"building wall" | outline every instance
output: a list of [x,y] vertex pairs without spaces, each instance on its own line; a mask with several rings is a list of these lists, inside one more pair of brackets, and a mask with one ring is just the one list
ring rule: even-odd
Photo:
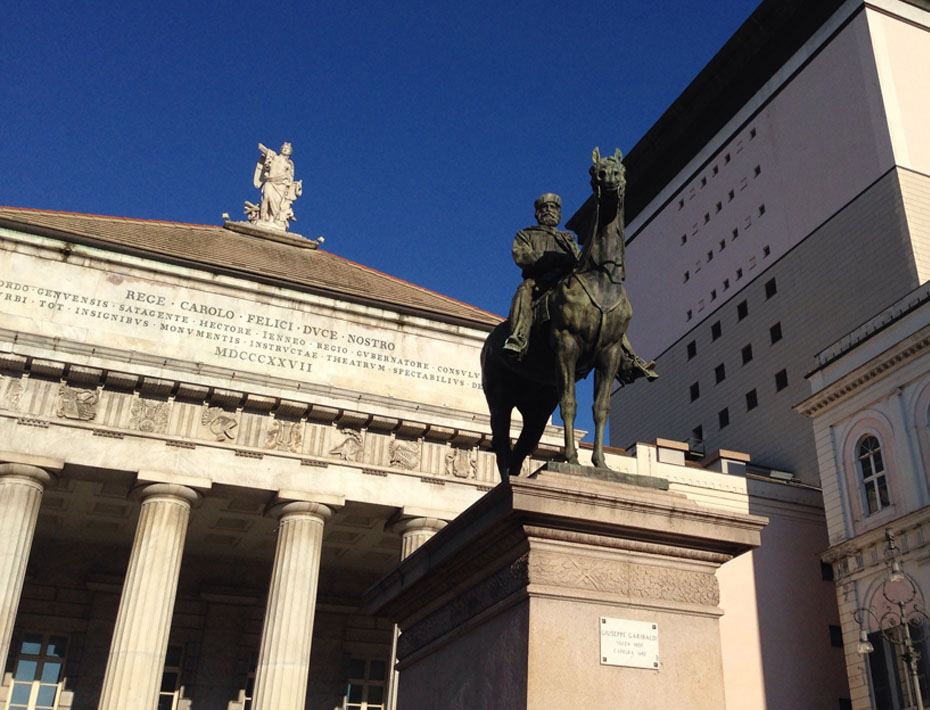
[[[665,351],[658,359],[659,379],[651,383],[639,382],[613,396],[610,424],[611,442],[622,446],[633,440],[665,435],[685,439],[700,425],[707,450],[724,447],[753,452],[754,461],[791,472],[808,482],[817,483],[816,455],[809,421],[791,411],[792,405],[807,396],[809,389],[804,377],[815,365],[814,354],[826,344],[852,329],[862,318],[914,288],[918,284],[901,198],[898,170],[888,172],[810,236],[781,257],[760,257],[756,269],[745,269],[745,286]],[[777,392],[775,375],[785,369],[788,387]],[[746,394],[755,389],[759,406],[748,412]],[[773,344],[769,330],[778,323],[783,339]],[[726,407],[730,423],[721,430],[718,415]],[[722,363],[726,379],[717,384],[715,370]],[[744,365],[742,351],[750,345],[753,359]],[[766,285],[774,279],[776,294],[766,297]],[[691,402],[691,385],[698,383],[699,398]],[[747,317],[739,318],[739,305],[746,301]],[[713,326],[719,322],[721,337],[713,339]],[[693,342],[697,354],[689,360],[688,345]],[[882,249],[874,249],[878,237],[882,239]]]

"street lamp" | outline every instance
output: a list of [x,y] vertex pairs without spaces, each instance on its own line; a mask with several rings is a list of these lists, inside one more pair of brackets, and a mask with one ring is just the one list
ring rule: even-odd
[[879,614],[869,608],[859,608],[852,612],[860,630],[857,653],[865,655],[874,652],[874,647],[868,638],[868,630],[871,625],[870,620],[874,620],[884,636],[893,646],[904,662],[908,672],[905,676],[909,694],[913,700],[913,708],[924,710],[918,675],[918,663],[921,653],[915,646],[923,641],[924,625],[930,618],[923,610],[918,588],[914,581],[903,572],[900,551],[896,545],[894,534],[890,529],[885,529],[887,545],[884,555],[888,572],[880,587],[884,602]]

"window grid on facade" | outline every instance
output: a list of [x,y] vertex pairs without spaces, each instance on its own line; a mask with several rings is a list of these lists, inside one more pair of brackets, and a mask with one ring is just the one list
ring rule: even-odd
[[771,251],[770,246],[766,244],[763,248],[763,257],[767,257],[770,255]]
[[8,706],[9,710],[52,710],[57,707],[59,692],[64,681],[64,666],[68,643],[66,637],[36,633],[25,633],[19,645],[18,652],[12,667],[13,672]]
[[717,321],[711,325],[711,332],[712,340],[716,340],[721,337],[722,331],[721,325],[720,321]]
[[877,437],[869,435],[863,438],[857,446],[857,461],[864,498],[866,515],[870,515],[876,513],[890,505],[890,499],[880,443]]
[[718,412],[718,425],[721,430],[728,426],[729,422],[729,417],[728,408],[724,408]]
[[349,663],[347,690],[342,708],[346,710],[384,710],[386,695],[385,691],[386,663],[382,660],[358,658],[352,658]]
[[691,384],[689,389],[690,401],[694,401],[698,399],[700,395],[700,389],[698,381]]
[[696,341],[691,340],[686,347],[687,359],[689,360],[693,359],[696,355],[697,351],[696,346]]
[[758,406],[758,402],[757,391],[754,389],[746,393],[745,398],[747,411],[751,410]]
[[742,364],[745,365],[753,359],[753,355],[752,348],[751,344],[746,344],[741,350]]
[[784,368],[775,374],[775,379],[776,391],[780,391],[788,387],[788,383],[787,371]]
[[773,297],[777,292],[777,287],[776,280],[777,279],[773,278],[766,282],[765,287],[765,295],[766,299]]
[[780,322],[779,322],[771,326],[769,331],[770,335],[770,341],[773,345],[782,339],[782,334]]
[[724,363],[721,363],[716,366],[714,371],[715,375],[715,383],[718,384],[724,380],[726,376],[725,371],[725,367]]
[[737,306],[737,312],[738,320],[742,320],[748,316],[748,304],[746,300],[742,300]]

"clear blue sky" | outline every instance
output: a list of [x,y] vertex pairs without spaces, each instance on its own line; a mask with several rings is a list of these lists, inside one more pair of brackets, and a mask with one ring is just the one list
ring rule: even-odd
[[[322,2],[94,2],[7,3],[0,28],[0,204],[182,222],[220,224],[223,211],[240,218],[243,200],[258,197],[250,183],[259,141],[277,149],[285,139],[293,142],[296,177],[304,179],[304,194],[295,204],[296,231],[312,238],[324,234],[328,251],[504,315],[520,276],[509,255],[513,232],[533,222],[533,201],[544,190],[561,193],[567,219],[589,194],[587,170],[595,144],[604,152],[631,148],[758,4],[758,0],[647,2],[643,0],[591,0],[584,2]],[[590,430],[590,379],[581,385],[578,426]]]

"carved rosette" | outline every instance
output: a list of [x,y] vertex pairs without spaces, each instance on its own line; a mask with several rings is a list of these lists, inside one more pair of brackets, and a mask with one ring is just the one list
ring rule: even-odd
[[238,421],[235,415],[226,411],[219,407],[207,407],[201,416],[201,424],[207,428],[210,434],[216,441],[223,442],[232,441],[237,437]]
[[167,431],[169,411],[167,402],[154,402],[136,398],[131,405],[129,427],[142,432],[161,434]]
[[265,438],[264,448],[273,450],[277,450],[298,453],[301,451],[303,442],[303,428],[301,422],[289,422],[275,419],[271,424]]
[[99,400],[99,393],[95,390],[77,388],[64,384],[60,384],[55,412],[57,417],[85,421],[91,421],[95,419]]

